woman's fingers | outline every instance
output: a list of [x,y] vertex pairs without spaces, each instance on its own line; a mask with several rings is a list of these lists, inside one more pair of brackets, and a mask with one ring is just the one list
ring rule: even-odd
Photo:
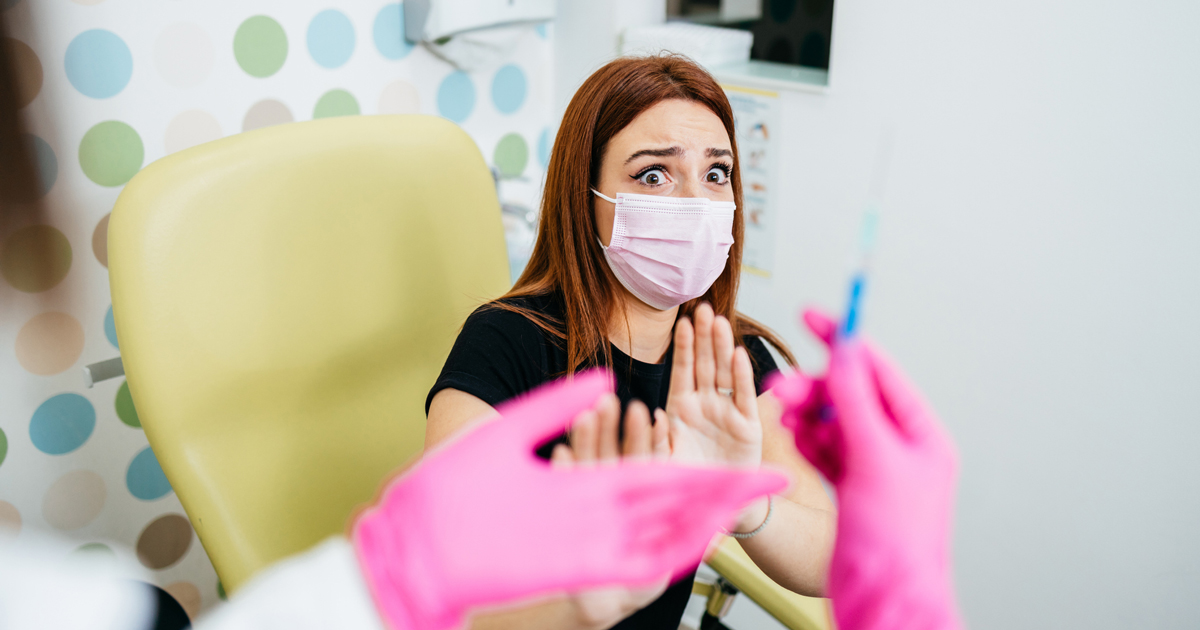
[[575,462],[571,448],[564,444],[557,444],[552,451],[550,461],[553,468],[564,469],[573,467]]
[[666,412],[660,408],[656,408],[653,413],[655,422],[655,430],[664,430],[659,428],[664,426],[667,433],[668,445],[673,452],[676,440],[676,435],[671,422]]
[[681,317],[676,321],[674,339],[674,349],[670,387],[670,394],[675,395],[681,395],[695,390],[694,357],[694,330],[689,319],[685,317]]
[[597,460],[603,462],[612,462],[618,460],[620,456],[619,428],[620,424],[620,403],[618,398],[611,393],[601,398],[597,405],[596,411],[598,416],[597,431]]
[[714,318],[712,339],[714,348],[715,364],[715,384],[718,389],[730,389],[734,388],[733,361],[735,344],[731,323],[724,316],[718,316]]
[[652,454],[655,459],[661,460],[669,458],[671,454],[670,429],[670,424],[665,413],[662,409],[656,409],[654,415],[655,419],[652,428]]
[[710,391],[716,386],[715,379],[716,366],[713,348],[713,312],[711,306],[703,302],[697,306],[694,314],[695,324],[695,338],[694,351],[696,390],[701,392]]
[[652,430],[650,420],[650,414],[648,408],[641,401],[633,400],[627,407],[624,424],[625,430],[622,453],[626,458],[639,458],[646,459],[650,457],[652,448]]
[[588,410],[579,414],[570,431],[570,442],[575,462],[579,464],[589,464],[594,463],[598,455],[598,419],[596,411]]
[[737,347],[733,354],[732,376],[734,384],[734,404],[746,419],[757,421],[758,416],[758,403],[753,370],[747,350],[743,347]]

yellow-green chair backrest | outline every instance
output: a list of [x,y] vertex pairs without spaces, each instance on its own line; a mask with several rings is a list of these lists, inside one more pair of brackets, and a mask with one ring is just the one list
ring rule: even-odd
[[499,206],[489,172],[474,142],[458,127],[440,118],[413,115],[336,118],[274,127],[233,136],[171,155],[148,166],[127,184],[110,217],[109,266],[115,321],[129,386],[147,437],[227,590],[238,589],[256,570],[342,530],[355,506],[371,500],[382,478],[421,450],[424,433],[424,399],[470,310],[507,289],[509,276]]

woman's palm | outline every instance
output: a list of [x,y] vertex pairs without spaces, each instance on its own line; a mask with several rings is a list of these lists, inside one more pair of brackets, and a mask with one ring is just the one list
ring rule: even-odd
[[745,417],[736,407],[730,397],[714,392],[702,393],[694,391],[670,397],[667,407],[667,417],[679,419],[672,428],[673,458],[688,462],[717,463],[738,466],[756,466],[761,459],[762,435],[761,424]]
[[752,467],[761,463],[762,429],[758,416],[753,374],[746,351],[742,348],[734,349],[732,327],[724,317],[714,317],[708,304],[702,304],[696,309],[694,329],[685,317],[677,323],[671,382],[666,411],[657,421],[670,420],[672,457],[682,461]]

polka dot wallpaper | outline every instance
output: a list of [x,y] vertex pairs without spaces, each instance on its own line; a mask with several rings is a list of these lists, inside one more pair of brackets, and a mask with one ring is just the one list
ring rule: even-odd
[[[107,279],[109,213],[123,186],[144,166],[168,154],[229,135],[285,123],[334,116],[415,113],[438,115],[458,123],[474,138],[486,160],[509,181],[524,182],[530,192],[539,188],[551,143],[551,28],[530,28],[512,54],[486,69],[465,74],[403,39],[403,6],[384,0],[332,5],[311,0],[128,3],[111,0],[38,1],[3,0],[0,7],[11,30],[3,40],[19,72],[18,99],[27,123],[26,143],[38,166],[45,224],[9,225],[0,242],[0,545],[33,530],[48,530],[75,541],[73,553],[116,555],[136,560],[153,572],[155,581],[193,617],[222,599],[225,594],[146,438],[128,384],[120,377],[85,388],[81,366],[120,356]],[[536,191],[518,202],[536,207]]]

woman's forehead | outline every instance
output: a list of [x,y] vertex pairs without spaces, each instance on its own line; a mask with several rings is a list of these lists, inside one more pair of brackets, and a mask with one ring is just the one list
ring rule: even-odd
[[647,149],[663,149],[678,146],[686,156],[704,157],[710,148],[729,149],[731,144],[723,123],[709,108],[699,102],[671,99],[660,102],[638,115],[630,124],[615,135],[608,145],[615,150],[613,156],[623,161],[634,152]]

